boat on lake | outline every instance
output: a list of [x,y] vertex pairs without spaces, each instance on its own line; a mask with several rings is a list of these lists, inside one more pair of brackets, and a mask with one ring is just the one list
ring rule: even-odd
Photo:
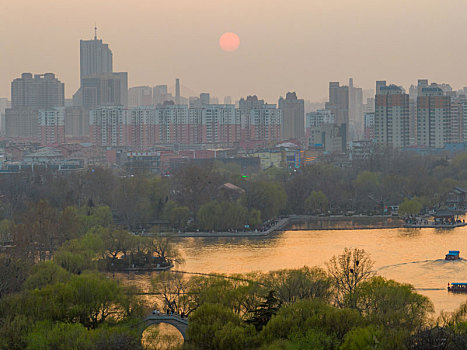
[[453,283],[449,284],[448,282],[448,291],[450,292],[463,293],[467,293],[467,283],[459,283],[455,282],[457,283]]
[[446,260],[459,260],[460,258],[459,253],[460,255],[460,251],[454,250],[450,250],[448,254],[446,254],[445,259]]

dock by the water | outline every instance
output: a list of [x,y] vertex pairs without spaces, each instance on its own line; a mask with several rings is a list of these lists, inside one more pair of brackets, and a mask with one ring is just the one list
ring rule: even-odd
[[450,229],[458,227],[462,227],[467,226],[467,222],[462,222],[451,224],[440,224],[432,222],[428,222],[430,223],[410,224],[406,224],[405,223],[404,228],[431,228],[446,229]]

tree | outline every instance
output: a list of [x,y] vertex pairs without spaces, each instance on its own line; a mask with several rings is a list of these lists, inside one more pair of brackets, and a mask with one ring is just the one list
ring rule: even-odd
[[318,331],[326,333],[336,339],[336,342],[332,348],[337,348],[338,345],[349,331],[354,328],[363,325],[365,322],[357,310],[347,309],[339,309],[324,303],[319,300],[307,299],[309,300],[301,300],[293,304],[282,306],[275,317],[270,320],[260,333],[260,338],[264,343],[268,344],[280,339],[290,339],[291,335],[298,337],[303,336],[312,329]]
[[270,272],[261,279],[262,284],[264,284],[266,289],[274,290],[277,297],[281,303],[288,304],[293,303],[299,300],[317,298],[327,301],[331,295],[331,282],[323,269],[315,267],[313,268],[306,267],[302,267],[304,268],[287,270],[287,269]]
[[360,350],[383,349],[390,349],[390,347],[386,347],[382,344],[382,340],[384,335],[384,330],[381,328],[377,328],[373,325],[365,327],[359,327],[351,330],[345,335],[343,343],[340,349],[343,350]]
[[17,258],[4,255],[0,255],[0,299],[7,295],[11,293],[17,292],[21,290],[23,284],[27,278],[30,269],[30,265],[25,261]]
[[28,290],[39,289],[51,284],[68,281],[71,276],[65,269],[55,263],[51,261],[47,261],[38,264],[33,267],[30,275],[25,282],[24,289]]
[[92,331],[90,335],[94,350],[107,350],[111,349],[128,350],[142,350],[141,339],[141,335],[138,331],[137,327],[128,327],[127,325],[115,326],[110,327],[105,325],[104,326]]
[[204,304],[197,309],[190,317],[190,325],[188,329],[188,344],[196,349],[233,349],[243,349],[254,348],[254,337],[256,333],[252,325],[248,326],[240,319],[240,317],[227,308],[219,304]]
[[365,251],[366,250],[354,248],[353,250],[346,248],[340,256],[333,256],[327,264],[328,273],[334,286],[336,293],[336,303],[341,307],[347,306],[352,308],[356,308],[355,291],[358,285],[372,277],[374,273],[372,270],[373,262]]
[[272,182],[260,181],[258,182],[252,182],[248,184],[246,195],[246,205],[248,210],[257,209],[261,211],[263,221],[264,221],[277,216],[286,208],[287,202],[287,196],[283,187],[278,183]]
[[165,271],[158,274],[155,278],[151,280],[151,284],[156,292],[160,293],[160,301],[162,302],[164,309],[169,310],[174,313],[188,315],[193,311],[191,301],[189,296],[190,288],[190,282],[183,274],[174,272]]
[[197,220],[201,229],[209,231],[214,230],[219,230],[219,217],[222,215],[221,210],[222,210],[220,204],[216,201],[210,201],[210,202],[203,204],[200,208],[197,214]]
[[312,214],[318,212],[324,212],[328,207],[328,200],[325,194],[321,191],[312,191],[305,201],[305,209],[308,214]]
[[80,324],[58,323],[54,324],[50,321],[42,321],[35,324],[32,330],[26,335],[27,350],[37,350],[48,349],[65,350],[69,349],[82,350],[87,350],[92,348],[92,343],[88,332],[84,326]]
[[175,262],[179,264],[183,262],[179,249],[175,246],[173,242],[172,237],[165,235],[155,234],[151,239],[147,241],[147,248],[151,254],[159,258],[164,262],[169,263]]
[[420,330],[425,323],[427,314],[433,311],[433,307],[428,298],[415,292],[412,286],[407,284],[401,284],[392,280],[387,280],[382,277],[377,276],[370,279],[359,284],[355,292],[356,307],[373,325],[379,325],[393,329],[399,328],[411,332]]
[[167,218],[171,224],[175,227],[179,229],[183,229],[185,227],[190,216],[190,210],[188,207],[184,206],[176,206],[172,208],[171,209],[167,214]]
[[3,244],[11,241],[12,237],[11,233],[13,226],[13,222],[7,219],[5,219],[0,221],[0,245],[4,245]]
[[268,295],[264,299],[264,301],[259,304],[255,309],[250,311],[251,317],[247,319],[247,323],[254,325],[257,331],[261,330],[277,312],[280,308],[282,304],[280,300],[275,296],[275,291],[269,291]]
[[467,349],[467,337],[465,333],[456,333],[455,330],[450,327],[446,327],[434,326],[436,327],[424,329],[410,337],[407,341],[407,348],[411,350],[425,350],[432,349],[436,350],[453,349]]
[[418,198],[414,197],[413,199],[404,198],[403,202],[400,204],[398,212],[402,216],[415,215],[419,214],[423,207],[422,203],[421,202]]

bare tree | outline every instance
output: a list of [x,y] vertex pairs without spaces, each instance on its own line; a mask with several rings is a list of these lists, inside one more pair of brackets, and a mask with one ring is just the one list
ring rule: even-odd
[[187,276],[181,273],[165,271],[158,274],[156,278],[151,281],[153,287],[160,295],[159,299],[162,303],[164,308],[169,312],[183,314],[188,316],[193,311],[192,306],[192,302],[190,299],[190,291],[191,287],[190,280]]
[[331,279],[334,284],[336,300],[337,305],[341,307],[349,307],[354,308],[356,307],[355,292],[356,288],[360,283],[369,279],[374,275],[372,270],[374,263],[364,249],[353,249],[345,248],[344,252],[338,256],[333,256],[327,264],[328,273]]

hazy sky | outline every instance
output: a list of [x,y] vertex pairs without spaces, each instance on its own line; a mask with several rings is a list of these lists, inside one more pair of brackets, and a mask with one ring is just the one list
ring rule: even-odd
[[[365,88],[374,88],[375,80],[384,79],[407,87],[419,78],[427,78],[433,81],[451,83],[455,89],[467,85],[467,38],[467,0],[182,0],[0,0],[0,97],[10,97],[10,81],[24,72],[40,73],[53,72],[65,83],[66,96],[70,97],[79,86],[79,39],[92,39],[94,23],[99,27],[98,36],[111,46],[114,56],[114,71],[129,71],[129,86],[165,84],[173,86],[175,77],[179,77],[183,85],[199,92],[207,91],[222,99],[226,95],[237,97],[254,93],[272,103],[287,91],[296,91],[299,97],[316,101],[327,97],[328,81],[346,82],[352,76],[356,85]],[[217,43],[221,34],[229,31],[237,33],[241,41],[240,48],[234,52],[223,52]]]

